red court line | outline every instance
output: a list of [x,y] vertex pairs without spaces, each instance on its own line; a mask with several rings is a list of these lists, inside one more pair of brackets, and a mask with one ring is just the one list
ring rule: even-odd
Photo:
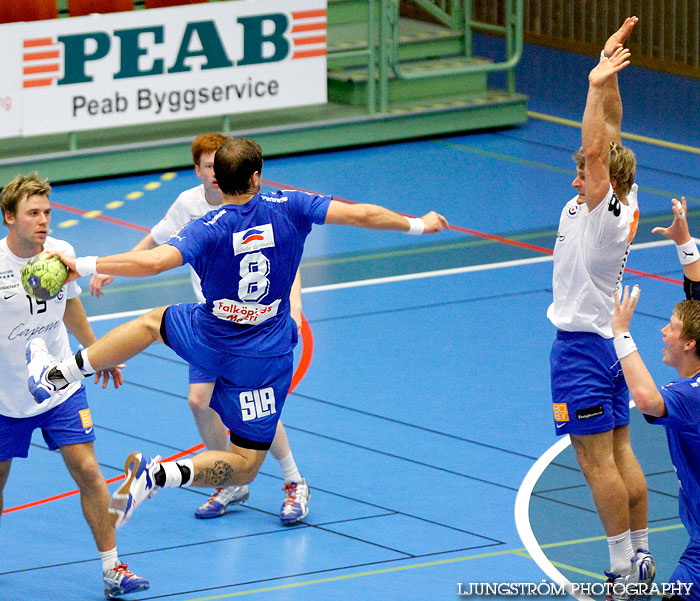
[[[542,253],[552,255],[553,251],[544,247],[538,246],[499,236],[478,231],[450,224],[449,229],[469,234],[481,238]],[[625,271],[631,274],[670,283],[682,285],[684,281],[637,270],[626,268]],[[315,192],[292,186],[287,186],[267,180],[263,180],[264,184],[281,189],[291,189],[309,193],[316,194]],[[350,204],[358,204],[357,202],[333,196],[333,199],[342,202]],[[402,213],[398,213],[407,217],[413,217],[415,216]]]
[[[143,227],[132,223],[103,215],[96,215],[94,218],[118,225],[138,230],[144,232],[150,233],[150,228]],[[89,212],[87,211],[64,205],[51,201],[52,206],[58,209],[82,215],[83,215]]]
[[[290,394],[302,380],[307,372],[313,356],[314,344],[312,331],[308,322],[302,313],[302,331],[301,335],[303,347],[302,354],[298,365],[293,376],[289,391]],[[77,489],[54,496],[6,509],[2,513],[3,515],[9,513],[45,504],[72,496],[78,494],[79,490]],[[165,458],[163,461],[175,461],[181,458],[199,451],[205,448],[204,442]],[[123,474],[106,480],[106,484],[111,484],[119,481],[125,478]]]

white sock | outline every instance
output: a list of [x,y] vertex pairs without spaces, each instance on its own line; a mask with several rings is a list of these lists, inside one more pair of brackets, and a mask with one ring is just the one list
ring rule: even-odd
[[114,567],[120,563],[120,559],[119,561],[116,545],[113,549],[103,552],[99,552],[102,563],[103,572],[108,570]]
[[[160,464],[165,474],[165,482],[162,488],[171,488],[190,485],[194,477],[194,473],[193,464],[191,459],[185,459],[174,462],[165,462]],[[182,472],[179,466],[181,465],[190,469],[190,477],[187,482],[183,481]]]
[[303,479],[296,465],[292,452],[291,452],[284,458],[278,461],[282,471],[285,483],[296,482],[301,482]]
[[648,536],[649,532],[648,528],[637,530],[631,532],[631,537],[632,547],[635,552],[641,548],[649,551],[649,543]]
[[611,571],[618,574],[626,574],[630,571],[631,563],[634,553],[632,546],[630,529],[620,534],[607,538],[609,549],[611,565]]

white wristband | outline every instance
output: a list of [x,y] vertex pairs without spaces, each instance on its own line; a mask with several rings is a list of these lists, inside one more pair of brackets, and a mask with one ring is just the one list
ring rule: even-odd
[[425,229],[425,225],[424,221],[420,218],[411,218],[407,217],[409,225],[409,229],[406,233],[409,235],[422,235]]
[[696,262],[700,257],[695,241],[691,238],[691,240],[683,244],[675,246],[677,251],[680,263],[683,265],[687,265]]
[[618,359],[621,359],[637,351],[636,345],[630,333],[625,331],[624,333],[614,338],[614,346]]
[[96,263],[98,256],[88,256],[86,257],[78,257],[76,260],[76,271],[80,277],[88,275],[95,275],[98,273]]

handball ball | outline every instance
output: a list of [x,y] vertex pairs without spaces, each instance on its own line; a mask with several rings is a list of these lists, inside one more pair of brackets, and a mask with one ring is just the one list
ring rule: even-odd
[[62,261],[56,256],[47,258],[45,252],[29,259],[21,271],[21,282],[26,292],[31,296],[39,300],[48,300],[57,296],[68,276],[68,269]]

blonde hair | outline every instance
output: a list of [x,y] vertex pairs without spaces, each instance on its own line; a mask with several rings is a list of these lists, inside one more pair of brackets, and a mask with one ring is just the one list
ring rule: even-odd
[[[634,152],[630,149],[612,141],[610,142],[609,159],[609,175],[611,183],[615,182],[614,188],[616,193],[626,197],[635,181],[636,165],[636,158]],[[582,170],[585,166],[585,156],[583,146],[576,151],[572,157],[578,168]]]
[[681,322],[682,326],[681,331],[681,338],[684,340],[695,340],[696,344],[695,348],[696,356],[700,359],[700,301],[696,300],[686,300],[679,303],[675,306],[674,311]]
[[17,207],[21,200],[35,195],[48,197],[51,189],[47,179],[40,178],[36,171],[27,176],[23,175],[18,175],[2,189],[0,196],[0,209],[2,210],[3,224],[8,225],[5,216],[8,213],[16,216]]

